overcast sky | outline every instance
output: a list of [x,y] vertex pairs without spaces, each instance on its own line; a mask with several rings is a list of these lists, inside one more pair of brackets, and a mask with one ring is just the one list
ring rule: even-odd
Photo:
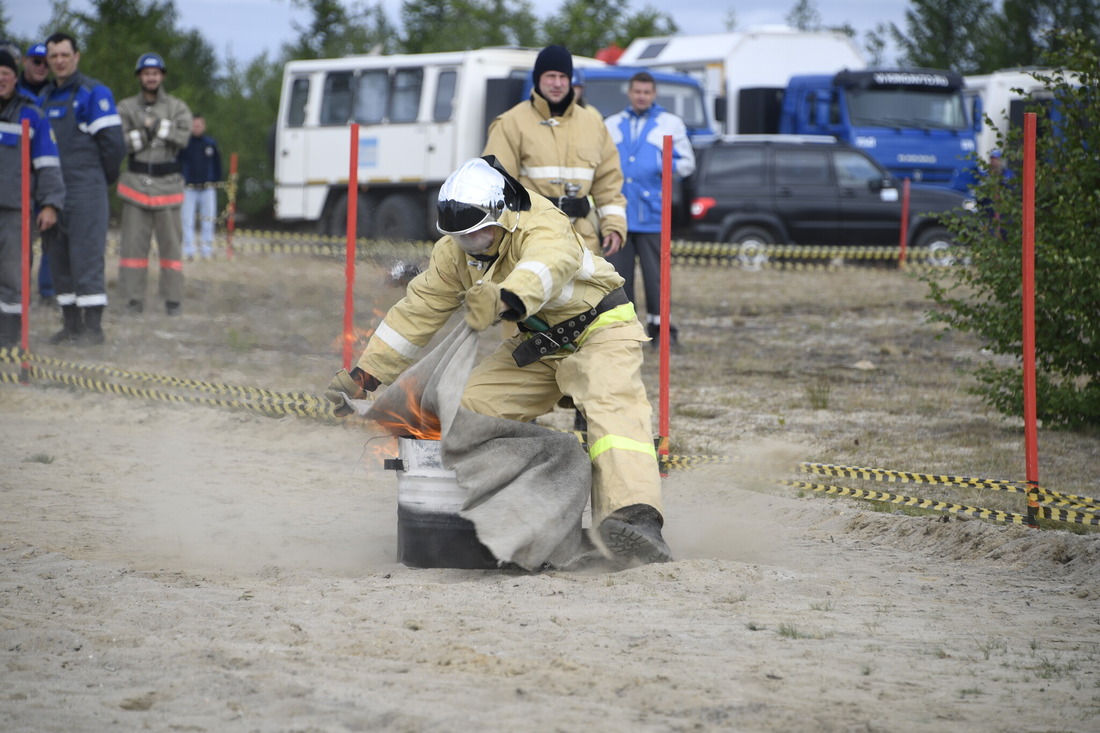
[[[276,53],[282,43],[297,38],[291,23],[307,25],[310,17],[307,12],[292,8],[289,0],[175,0],[183,29],[198,28],[222,61],[230,55],[241,61],[249,61],[264,50]],[[798,0],[677,0],[670,13],[684,35],[723,32],[729,11],[734,11],[738,31],[765,24],[782,24]],[[904,30],[904,12],[909,4],[908,0],[818,0],[814,3],[825,25],[851,24],[858,31],[857,44],[862,48],[863,34],[882,22],[893,22]],[[22,36],[33,37],[47,33],[51,30],[43,27],[50,17],[51,3],[47,0],[9,0],[5,5],[11,31]],[[382,4],[391,22],[398,23],[401,0],[383,0]],[[637,12],[647,7],[658,8],[670,5],[652,0],[631,0],[630,7]],[[70,0],[70,6],[77,10],[87,10],[92,4],[84,0]],[[544,4],[555,9],[561,4],[551,2]]]

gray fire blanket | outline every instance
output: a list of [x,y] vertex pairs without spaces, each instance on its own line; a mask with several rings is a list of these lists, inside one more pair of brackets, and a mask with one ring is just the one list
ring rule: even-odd
[[438,417],[442,438],[441,454],[444,466],[455,472],[459,487],[468,494],[460,515],[474,524],[478,538],[501,563],[510,562],[532,571],[547,566],[566,569],[586,564],[598,557],[585,542],[580,518],[589,498],[591,482],[591,460],[572,434],[555,431],[538,425],[482,415],[461,407],[460,400],[477,355],[478,335],[463,322],[432,351],[404,373],[374,401],[349,401],[359,414],[385,425],[397,418],[416,427],[425,413]]

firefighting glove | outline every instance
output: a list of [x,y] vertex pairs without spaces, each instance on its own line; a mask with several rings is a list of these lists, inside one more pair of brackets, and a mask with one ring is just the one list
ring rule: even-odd
[[465,296],[466,310],[465,319],[468,325],[476,331],[482,331],[488,328],[498,321],[504,308],[501,297],[501,287],[497,284],[490,281],[480,280],[468,289]]
[[364,399],[368,397],[368,392],[377,388],[380,383],[376,379],[356,366],[350,373],[345,368],[338,371],[324,393],[325,398],[334,404],[334,414],[340,418],[354,412],[353,408],[347,404],[345,397],[352,399]]

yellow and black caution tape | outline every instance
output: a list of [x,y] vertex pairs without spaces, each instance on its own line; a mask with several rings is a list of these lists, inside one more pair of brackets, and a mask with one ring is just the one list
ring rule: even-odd
[[973,507],[947,502],[863,489],[843,487],[796,481],[780,481],[782,485],[834,495],[886,502],[909,507],[942,511],[950,513],[960,513],[979,518],[1017,524],[1027,524],[1027,517],[1023,514]]
[[1036,516],[1040,518],[1044,518],[1066,523],[1071,523],[1096,526],[1100,526],[1100,517],[1090,512],[1078,512],[1051,508],[1044,505],[1039,507],[1036,511]]
[[1037,495],[1043,499],[1042,503],[1053,503],[1064,502],[1070,505],[1100,508],[1100,502],[1089,497],[1062,493],[1036,486],[1029,486],[1022,482],[906,472],[885,469],[847,466],[807,462],[799,465],[799,472],[829,476],[855,478],[874,481],[885,482],[951,485],[972,488],[979,488]]

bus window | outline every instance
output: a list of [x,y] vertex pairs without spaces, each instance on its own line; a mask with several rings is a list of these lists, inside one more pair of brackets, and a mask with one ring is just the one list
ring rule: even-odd
[[389,86],[389,78],[388,71],[384,69],[370,71],[366,71],[361,74],[357,82],[355,112],[354,120],[361,124],[375,124],[383,122],[387,102]]
[[433,111],[433,122],[445,122],[451,119],[453,112],[453,104],[457,81],[457,70],[445,70],[440,72],[438,79]]
[[420,67],[412,69],[399,69],[394,72],[389,120],[394,123],[417,121],[422,87],[423,71]]
[[336,72],[326,75],[321,109],[320,124],[325,125],[343,125],[347,123],[350,115],[352,98],[351,89],[352,72]]
[[290,97],[287,110],[287,127],[302,127],[305,121],[307,99],[308,101],[310,83],[307,77],[294,78],[291,86]]

